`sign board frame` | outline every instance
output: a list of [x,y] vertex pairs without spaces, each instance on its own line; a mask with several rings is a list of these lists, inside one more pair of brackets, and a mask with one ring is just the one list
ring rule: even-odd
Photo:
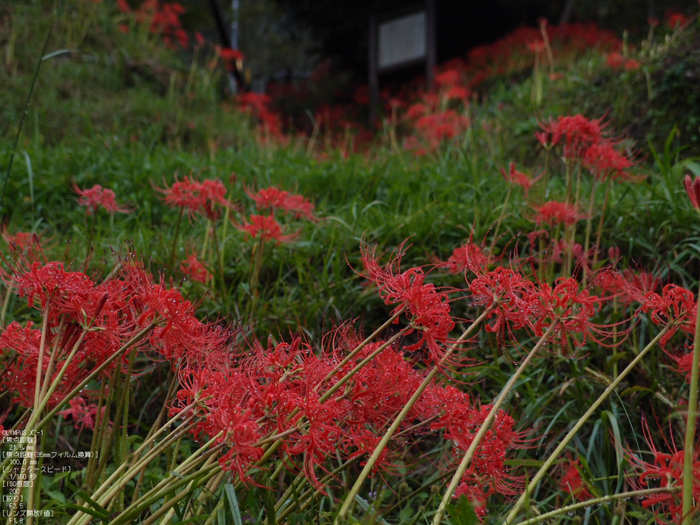
[[[434,79],[434,71],[436,60],[436,35],[435,12],[435,0],[425,0],[425,2],[406,7],[392,12],[380,15],[371,14],[370,18],[369,45],[369,81],[370,103],[370,122],[373,122],[377,114],[379,97],[379,78],[380,74],[388,73],[424,63],[426,68],[426,77],[429,91],[433,87]],[[382,68],[379,63],[379,50],[380,28],[388,23],[401,21],[421,13],[425,13],[425,55],[389,65]]]

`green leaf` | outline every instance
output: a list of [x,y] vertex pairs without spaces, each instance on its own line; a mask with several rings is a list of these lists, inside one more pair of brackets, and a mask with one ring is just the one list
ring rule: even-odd
[[109,516],[91,508],[77,505],[70,503],[65,503],[65,507],[74,509],[93,516],[101,520],[101,521],[105,521],[109,519]]
[[447,510],[451,518],[453,525],[478,525],[480,523],[472,504],[466,496],[463,495],[458,499],[456,504],[451,504],[447,506]]
[[52,499],[62,504],[66,504],[66,499],[64,495],[60,492],[56,491],[47,491],[46,494]]
[[93,507],[98,514],[94,514],[93,512],[88,512],[86,508],[80,507],[76,508],[81,508],[87,513],[100,518],[100,519],[107,520],[109,519],[109,512],[103,507],[98,503],[88,496],[87,493],[70,482],[66,480],[65,483],[68,487],[75,491],[76,494],[83,499]]
[[239,507],[238,502],[233,485],[229,483],[227,483],[224,488],[231,512],[233,519],[235,525],[242,525],[242,520]]

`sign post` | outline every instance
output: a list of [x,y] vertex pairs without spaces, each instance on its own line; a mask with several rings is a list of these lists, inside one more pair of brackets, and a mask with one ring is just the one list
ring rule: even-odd
[[369,81],[370,103],[370,124],[374,121],[378,113],[379,93],[379,75],[424,63],[426,68],[426,78],[429,91],[433,87],[436,52],[435,17],[435,0],[427,0],[423,3],[379,16],[373,14],[370,17],[369,46]]

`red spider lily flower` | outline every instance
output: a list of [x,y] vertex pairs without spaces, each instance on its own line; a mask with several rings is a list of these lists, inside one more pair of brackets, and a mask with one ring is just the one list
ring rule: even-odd
[[693,353],[691,352],[679,357],[678,356],[674,357],[674,358],[678,367],[678,372],[685,375],[685,379],[688,384],[690,384],[691,378]]
[[634,71],[640,68],[642,64],[637,60],[635,59],[627,59],[624,65],[624,69],[628,71]]
[[[75,429],[82,429],[87,428],[94,431],[95,424],[97,417],[97,405],[93,404],[88,405],[83,397],[77,396],[69,401],[70,408],[59,412],[58,414],[64,417],[71,417],[75,422]],[[102,407],[103,414],[106,407]]]
[[246,194],[255,202],[257,209],[278,209],[295,214],[295,218],[299,218],[303,217],[313,222],[318,219],[313,215],[314,205],[302,196],[293,194],[275,187],[263,189],[254,194],[246,188]]
[[526,298],[530,296],[534,285],[519,272],[503,267],[499,267],[491,271],[477,271],[477,277],[468,282],[469,288],[476,305],[494,309],[488,314],[488,319],[495,319],[492,323],[485,326],[486,331],[497,333],[499,337],[499,342],[503,343],[506,335],[511,335],[513,330],[523,328],[528,325],[531,305]]
[[236,49],[226,48],[220,49],[220,55],[223,60],[229,63],[234,63],[238,61],[245,61],[246,57],[240,50]]
[[318,218],[313,214],[314,208],[313,204],[302,196],[290,194],[285,200],[283,208],[288,212],[294,213],[296,219],[303,217],[312,222],[318,221]]
[[653,323],[662,326],[672,325],[660,340],[660,344],[663,348],[668,342],[679,330],[690,337],[694,336],[697,310],[697,304],[693,292],[677,285],[670,284],[665,286],[660,295],[651,290],[657,287],[658,279],[619,279],[621,287],[631,300],[640,303],[640,311],[648,312]]
[[546,223],[552,226],[559,224],[572,225],[585,217],[579,213],[575,205],[562,202],[550,201],[540,206],[532,207],[537,213],[533,220],[538,225]]
[[237,95],[236,100],[239,105],[245,110],[258,119],[270,135],[278,139],[283,138],[282,122],[280,117],[271,106],[271,100],[269,95],[251,92],[248,92]]
[[515,163],[511,162],[507,173],[505,169],[501,168],[501,173],[506,181],[510,184],[519,185],[524,191],[526,199],[532,185],[538,181],[543,176],[541,175],[534,178],[529,178],[526,174],[515,169]]
[[254,215],[250,214],[250,222],[237,223],[232,220],[233,225],[239,230],[244,232],[252,238],[259,238],[265,241],[275,240],[279,245],[280,242],[285,243],[291,242],[298,238],[300,231],[285,236],[282,232],[282,227],[273,216]]
[[211,275],[202,263],[198,260],[196,253],[192,252],[187,257],[181,264],[180,267],[181,271],[195,281],[205,284],[209,281]]
[[[589,339],[599,345],[611,347],[605,342],[613,336],[613,332],[607,329],[612,325],[601,325],[593,323],[592,319],[600,308],[601,301],[599,297],[590,294],[587,289],[581,289],[581,285],[573,278],[562,278],[556,280],[552,288],[546,283],[540,283],[525,300],[529,303],[529,309],[532,313],[529,323],[536,336],[542,337],[556,320],[557,324],[551,337],[552,340],[558,339],[564,355],[570,354],[570,343],[574,349],[585,345]],[[621,344],[622,340],[616,343]]]
[[435,78],[436,83],[440,86],[450,87],[459,84],[461,80],[459,71],[452,69],[448,69],[436,75]]
[[383,267],[376,260],[375,249],[363,249],[362,254],[363,263],[369,275],[366,277],[378,286],[380,296],[387,305],[396,305],[394,312],[406,307],[413,325],[420,329],[420,339],[417,343],[406,348],[409,352],[417,350],[425,343],[429,351],[429,359],[437,362],[442,352],[439,344],[449,342],[449,335],[455,324],[450,315],[451,309],[447,293],[439,291],[435,286],[424,282],[425,274],[421,268],[412,268],[402,273],[400,268],[404,245],[403,243],[398,249],[395,257]]
[[423,103],[415,103],[409,107],[406,113],[406,117],[410,119],[417,119],[421,117],[427,113],[427,110]]
[[665,21],[669,28],[676,30],[688,24],[689,18],[681,13],[668,9],[665,13]]
[[[455,497],[465,495],[476,502],[482,509],[480,516],[486,515],[485,502],[493,494],[511,496],[519,494],[523,484],[523,480],[512,475],[505,462],[509,453],[525,446],[524,433],[515,431],[515,420],[504,411],[499,410],[490,430],[484,437],[456,492]],[[480,427],[491,409],[491,405],[475,406],[467,394],[449,387],[432,387],[424,394],[426,402],[430,402],[438,416],[431,429],[444,428],[444,436],[455,444],[453,454],[457,459],[468,449]]]
[[269,209],[279,209],[284,207],[284,204],[289,194],[288,192],[275,187],[272,187],[259,190],[254,195],[247,187],[245,190],[247,195],[254,201],[257,208],[262,210]]
[[446,92],[444,96],[448,100],[466,100],[469,96],[470,92],[465,87],[461,86],[451,86]]
[[463,274],[468,270],[473,271],[472,268],[487,269],[489,262],[489,257],[483,253],[481,247],[469,241],[466,244],[455,249],[447,261],[437,261],[437,267],[446,269],[451,274]]
[[544,51],[545,51],[546,47],[544,41],[540,40],[535,40],[537,41],[532,41],[527,43],[526,45],[528,49],[529,50],[534,53],[540,53]]
[[[541,128],[552,137],[545,141],[554,145],[564,139],[564,156],[568,158],[582,158],[587,148],[596,143],[601,141],[603,137],[602,133],[606,125],[601,125],[603,118],[596,120],[589,120],[579,114],[572,116],[559,116],[556,121],[551,121],[545,124],[540,124]],[[544,144],[544,138],[539,140]]]
[[128,213],[134,210],[124,207],[120,207],[116,202],[115,195],[113,191],[109,189],[103,189],[100,185],[96,185],[89,189],[81,190],[74,182],[73,189],[80,197],[79,204],[87,207],[86,213],[90,215],[100,207],[104,208],[108,212],[112,214],[117,212],[124,213]]
[[263,448],[255,445],[263,437],[260,433],[254,420],[249,412],[238,412],[234,409],[222,407],[223,408],[212,413],[212,417],[217,420],[218,427],[226,431],[226,435],[220,438],[220,442],[224,442],[232,448],[218,460],[223,469],[236,473],[241,481],[254,483],[248,472],[253,464],[261,458],[264,452]]
[[[651,432],[645,419],[642,424],[645,437],[653,458],[652,462],[645,461],[630,451],[626,451],[629,460],[637,472],[638,477],[632,480],[631,484],[635,490],[639,490],[658,486],[663,487],[683,487],[684,460],[686,451],[677,449],[675,444],[665,443],[671,452],[666,453],[658,450],[651,437]],[[664,510],[664,517],[670,517],[675,524],[680,524],[683,519],[681,493],[660,493],[646,497],[642,504],[643,508],[657,507],[657,513]],[[693,457],[693,479],[692,494],[695,501],[700,501],[700,454],[698,450],[690,451]],[[698,510],[696,506],[693,511],[694,517]],[[696,522],[697,517],[690,521]]]
[[30,261],[22,257],[14,268],[12,274],[8,274],[0,270],[3,278],[8,287],[21,297],[27,297],[29,307],[34,307],[35,301],[39,299],[41,310],[45,309],[50,299],[54,304],[60,301],[67,300],[74,295],[83,298],[94,290],[95,284],[87,275],[81,272],[65,271],[63,263],[54,261],[43,264],[38,261]]
[[628,306],[633,302],[638,301],[642,301],[644,296],[648,293],[652,293],[659,288],[661,283],[660,279],[647,272],[634,272],[630,269],[626,269],[622,274],[609,268],[602,270],[596,274],[592,281],[595,285],[600,287],[603,292],[606,296],[600,298],[607,300],[615,300],[624,306]]
[[697,304],[693,292],[682,287],[670,284],[664,287],[661,295],[649,292],[638,298],[639,292],[631,287],[628,293],[641,303],[641,310],[650,313],[651,321],[658,325],[665,326],[673,322],[672,328],[659,340],[662,347],[668,342],[679,329],[690,337],[694,336],[697,313]]
[[138,301],[138,317],[135,322],[139,330],[152,322],[157,324],[150,334],[148,340],[151,346],[166,359],[192,358],[200,356],[219,348],[225,347],[232,333],[227,328],[214,324],[201,322],[195,315],[195,306],[189,301],[184,299],[179,290],[167,288],[163,283],[156,283],[140,262],[124,261],[122,265],[122,278],[134,295],[133,301]]
[[626,59],[621,53],[617,51],[613,51],[607,55],[606,60],[606,65],[610,68],[616,70],[621,68],[624,66]]
[[196,213],[201,213],[211,220],[217,220],[219,216],[219,212],[214,207],[215,203],[225,208],[233,205],[225,199],[226,189],[222,182],[218,180],[207,180],[200,182],[185,176],[184,181],[177,181],[169,188],[154,188],[159,192],[165,195],[164,200],[170,207],[180,207],[187,211],[189,218],[192,219]]
[[686,175],[684,181],[684,185],[692,206],[698,211],[700,211],[700,177],[698,177],[693,181],[690,175]]
[[559,481],[559,488],[569,493],[577,501],[583,501],[593,498],[588,488],[581,479],[580,468],[580,462],[578,459],[574,460],[569,459],[564,468],[564,472]]
[[614,180],[621,180],[629,182],[638,182],[643,179],[634,176],[626,171],[634,165],[626,156],[614,149],[613,144],[608,141],[603,141],[592,145],[587,149],[583,159],[583,165],[594,174],[597,180],[602,181],[606,181],[610,176]]
[[27,232],[18,232],[13,235],[9,233],[6,226],[2,230],[2,237],[7,244],[16,246],[20,250],[24,250],[30,247],[34,243],[38,244],[39,240],[38,236],[36,234]]

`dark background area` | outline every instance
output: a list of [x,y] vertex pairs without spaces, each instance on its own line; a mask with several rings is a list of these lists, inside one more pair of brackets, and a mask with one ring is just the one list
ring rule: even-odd
[[[521,26],[536,26],[538,18],[543,17],[555,24],[567,21],[594,21],[605,27],[619,31],[633,27],[646,27],[648,17],[662,17],[666,9],[686,10],[696,8],[698,2],[690,0],[675,1],[637,0],[462,0],[436,0],[437,38],[437,58],[439,64],[457,56],[464,56],[470,49],[479,45],[492,42]],[[408,1],[381,0],[322,1],[316,0],[276,0],[283,7],[292,19],[307,26],[318,42],[323,55],[336,58],[343,65],[363,73],[367,68],[368,21],[370,13],[383,14],[416,3]]]

